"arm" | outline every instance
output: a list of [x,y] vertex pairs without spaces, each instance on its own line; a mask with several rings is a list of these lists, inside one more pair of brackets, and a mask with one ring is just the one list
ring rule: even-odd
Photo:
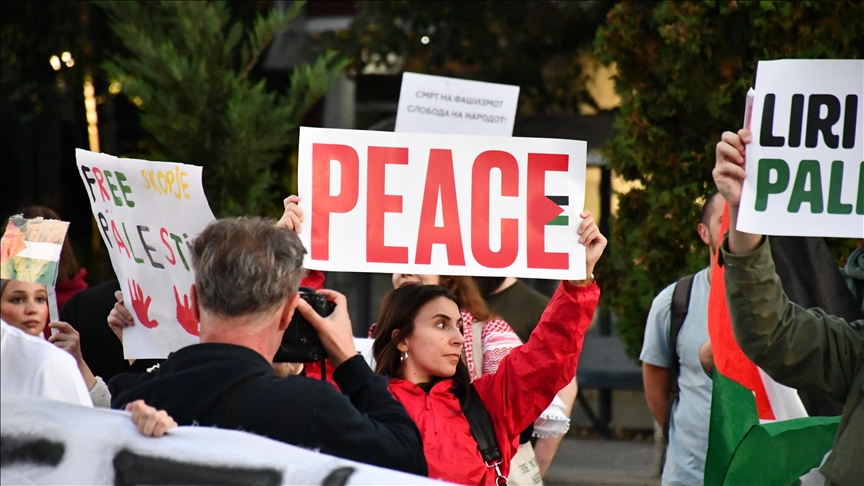
[[556,393],[567,385],[574,377],[586,330],[593,318],[600,292],[595,282],[587,286],[575,286],[563,281],[552,298],[542,319],[526,344],[513,350],[500,364],[497,373],[482,376],[473,382],[493,420],[497,432],[501,424],[508,437],[516,436],[537,418],[552,400]]
[[606,239],[600,232],[590,211],[583,211],[580,215],[583,219],[578,229],[579,241],[586,249],[586,273],[590,277],[583,281],[562,281],[549,303],[540,321],[526,344],[513,350],[502,362],[497,373],[483,376],[473,383],[490,414],[497,433],[508,439],[516,436],[537,418],[551,402],[556,393],[566,386],[576,374],[576,368],[584,339],[584,335],[593,318],[599,298],[600,291],[592,277],[595,264],[599,259],[607,243]]
[[670,390],[670,378],[671,374],[670,369],[643,362],[642,368],[643,372],[643,380],[646,399],[650,411],[661,428],[665,426],[665,422],[668,405],[668,401]]
[[725,285],[730,316],[735,337],[745,354],[779,383],[796,388],[807,388],[817,390],[843,402],[850,391],[856,366],[861,366],[864,343],[863,322],[857,321],[851,326],[844,320],[826,314],[819,309],[806,310],[790,302],[783,290],[775,271],[769,245],[762,236],[737,231],[736,227],[742,187],[745,175],[746,146],[752,139],[749,130],[742,130],[737,133],[725,132],[716,148],[716,164],[713,175],[717,188],[729,205],[730,232],[720,248],[725,265]]
[[856,369],[864,360],[864,321],[857,321],[851,325],[841,318],[825,314],[821,309],[804,309],[790,302],[783,290],[775,271],[769,245],[766,239],[752,254],[736,255],[729,252],[727,239],[721,247],[725,268],[725,283],[730,316],[736,340],[749,358],[779,383],[794,388],[802,388],[819,391],[843,403],[850,392]]
[[88,390],[92,390],[96,384],[96,379],[89,367],[83,359],[81,352],[79,333],[67,323],[58,321],[49,324],[50,329],[58,329],[57,333],[50,336],[49,341],[59,348],[69,353],[76,361],[79,370],[84,380]]
[[375,374],[355,348],[347,306],[346,298],[341,293],[320,289],[319,293],[328,296],[336,305],[332,314],[326,318],[320,317],[305,300],[300,299],[297,309],[316,330],[328,354],[328,362],[335,367],[332,378],[338,386],[341,394],[332,386],[322,383],[314,409],[316,418],[311,425],[315,431],[309,436],[323,438],[322,447],[323,452],[383,467],[424,475],[428,473],[421,437],[416,425],[405,409],[387,389],[387,380]]
[[[545,475],[552,462],[563,439],[565,434],[557,435],[557,436],[538,438],[534,447],[535,456],[539,467],[541,478]],[[572,412],[572,408],[578,392],[578,385],[575,378],[564,388],[558,392],[557,396],[565,403],[564,415],[569,418]]]
[[340,396],[333,386],[322,386],[319,393],[311,437],[326,438],[326,444],[322,446],[321,452],[387,468],[425,476],[428,472],[422,441],[418,428],[403,406],[393,396],[387,388],[387,379],[375,374],[359,354],[342,363],[335,371],[333,377],[344,396]]

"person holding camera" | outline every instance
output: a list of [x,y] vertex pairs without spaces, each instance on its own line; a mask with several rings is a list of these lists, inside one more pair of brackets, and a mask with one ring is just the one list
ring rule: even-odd
[[[196,239],[191,250],[196,282],[192,290],[192,309],[200,323],[200,342],[172,353],[160,366],[140,375],[126,374],[115,376],[109,383],[115,409],[142,398],[152,406],[165,410],[181,425],[199,425],[247,431],[279,441],[347,459],[420,475],[428,474],[419,430],[402,405],[389,393],[387,380],[373,373],[354,346],[345,296],[325,289],[318,292],[336,304],[328,317],[319,317],[309,303],[299,297],[298,286],[304,271],[301,265],[305,251],[296,233],[263,218],[227,218],[211,223]],[[325,349],[339,390],[326,382],[301,376],[277,377],[271,364],[296,311],[312,325]]]

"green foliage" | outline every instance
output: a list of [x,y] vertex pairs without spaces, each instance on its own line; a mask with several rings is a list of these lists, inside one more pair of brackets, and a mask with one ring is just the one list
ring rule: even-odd
[[609,259],[604,262],[604,301],[619,317],[617,328],[631,356],[637,356],[642,343],[646,318],[654,295],[686,273],[694,271],[708,264],[708,250],[695,233],[700,209],[697,201],[715,191],[711,173],[714,163],[714,148],[723,131],[741,127],[746,90],[754,84],[757,61],[785,58],[860,58],[864,50],[864,4],[853,2],[815,2],[670,1],[664,2],[621,2],[609,12],[606,25],[597,32],[596,52],[604,62],[618,65],[617,89],[623,101],[616,123],[618,133],[606,148],[612,169],[628,181],[638,182],[637,188],[619,196],[620,205],[612,226]]
[[121,82],[123,93],[141,109],[141,126],[152,137],[145,146],[147,157],[159,160],[176,161],[204,166],[204,185],[212,210],[218,216],[263,213],[281,207],[280,201],[291,187],[282,187],[281,181],[292,182],[295,169],[289,161],[288,153],[296,141],[298,127],[303,114],[331,88],[347,62],[332,53],[322,54],[314,63],[296,68],[287,89],[280,93],[270,90],[265,79],[253,80],[251,74],[259,58],[278,32],[290,24],[302,7],[302,2],[296,2],[283,11],[271,10],[267,16],[258,15],[250,30],[240,22],[230,22],[231,14],[226,3],[185,1],[135,2],[99,2],[109,14],[111,26],[128,53],[117,55],[103,65],[109,76]]
[[400,70],[518,85],[521,89],[519,107],[521,114],[550,113],[577,113],[580,103],[597,109],[595,102],[586,89],[580,56],[590,52],[595,30],[614,3],[609,0],[590,2],[537,1],[533,2],[453,1],[415,2],[400,0],[357,2],[358,13],[350,28],[331,39],[334,47],[352,57],[357,70],[371,69]]

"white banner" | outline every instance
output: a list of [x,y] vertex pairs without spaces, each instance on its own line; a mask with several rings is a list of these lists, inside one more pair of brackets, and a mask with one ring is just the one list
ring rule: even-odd
[[501,136],[512,136],[520,88],[515,86],[405,72],[403,75],[395,127],[396,132],[430,133]]
[[198,342],[198,323],[192,313],[190,297],[194,276],[191,264],[191,242],[214,218],[203,191],[201,167],[175,163],[125,159],[78,149],[76,153],[79,171],[91,202],[93,213],[122,289],[126,306],[134,316],[136,325],[124,331],[124,352],[126,358],[166,358],[170,352]]
[[300,133],[298,190],[305,219],[300,237],[308,251],[304,266],[318,270],[569,279],[585,279],[585,247],[578,243],[577,230],[584,204],[586,143],[582,141],[523,138],[397,133],[309,128],[302,127]]
[[91,408],[48,400],[32,399],[3,399],[2,404],[2,429],[3,461],[0,477],[1,484],[67,484],[112,485],[153,484],[297,485],[366,484],[400,485],[444,484],[429,479],[336,458],[248,433],[207,427],[177,427],[161,438],[146,438],[137,431],[127,412]]
[[753,139],[746,152],[747,177],[744,182],[737,228],[744,232],[773,235],[864,238],[864,110],[864,60],[779,60],[759,62],[752,115]]

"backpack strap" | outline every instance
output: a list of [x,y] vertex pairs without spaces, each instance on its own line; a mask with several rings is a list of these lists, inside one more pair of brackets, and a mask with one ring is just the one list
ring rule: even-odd
[[503,486],[507,484],[507,479],[502,473],[500,469],[502,458],[493,426],[487,410],[473,384],[468,386],[468,397],[462,405],[463,412],[469,424],[470,430],[477,444],[482,457],[487,468],[494,469],[496,476],[496,485]]
[[677,352],[677,343],[680,332],[687,315],[692,291],[692,286],[695,274],[690,274],[676,281],[670,308],[670,330],[668,339],[671,359],[670,364],[670,391],[663,430],[664,439],[668,442],[670,425],[673,405],[677,401],[680,390],[678,381],[680,374],[680,359]]

